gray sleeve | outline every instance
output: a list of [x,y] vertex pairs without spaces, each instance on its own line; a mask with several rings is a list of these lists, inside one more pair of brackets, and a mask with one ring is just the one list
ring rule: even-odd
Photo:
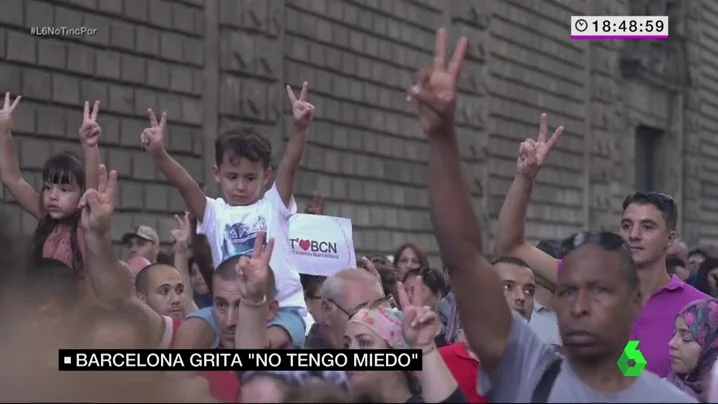
[[488,369],[480,371],[477,383],[477,389],[478,393],[487,397],[492,402],[524,402],[531,399],[531,396],[543,373],[556,358],[556,354],[550,345],[544,342],[532,329],[526,321],[517,314],[513,312],[513,320],[508,343],[499,364],[498,369]]

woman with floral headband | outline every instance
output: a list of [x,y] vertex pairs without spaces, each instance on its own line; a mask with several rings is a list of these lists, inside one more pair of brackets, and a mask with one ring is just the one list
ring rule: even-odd
[[416,293],[409,300],[404,286],[400,283],[398,288],[399,302],[404,312],[394,309],[388,304],[378,304],[360,309],[350,320],[345,331],[345,347],[351,349],[421,349],[423,354],[422,361],[423,371],[418,373],[375,371],[365,371],[347,372],[351,386],[355,392],[373,395],[382,402],[411,403],[465,403],[466,401],[454,378],[444,362],[435,344],[434,339],[441,325],[437,315],[428,307],[419,305],[423,300],[422,292]]
[[718,300],[713,299],[695,301],[684,308],[676,317],[674,335],[669,344],[672,371],[666,379],[685,392],[693,396],[702,402],[707,402],[708,386],[712,369],[718,355]]

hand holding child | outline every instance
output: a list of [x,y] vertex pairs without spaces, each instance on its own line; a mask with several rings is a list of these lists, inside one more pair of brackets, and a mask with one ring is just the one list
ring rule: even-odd
[[100,101],[95,101],[91,110],[90,107],[89,102],[85,101],[84,105],[83,122],[79,130],[80,139],[84,147],[97,147],[99,138],[101,134],[101,128],[97,122],[97,114],[98,116]]
[[13,102],[11,103],[10,93],[6,91],[5,95],[4,104],[2,109],[0,109],[0,134],[10,134],[12,127],[12,114],[21,99],[21,96],[17,96]]
[[157,156],[164,152],[164,145],[163,140],[166,129],[166,112],[162,114],[161,120],[158,122],[156,117],[152,109],[148,109],[148,115],[152,127],[144,129],[141,135],[142,146],[144,150],[149,151],[153,156]]

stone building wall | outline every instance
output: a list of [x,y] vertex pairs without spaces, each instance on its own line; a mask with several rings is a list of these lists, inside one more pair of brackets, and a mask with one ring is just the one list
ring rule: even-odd
[[[204,184],[213,161],[212,138],[225,126],[240,124],[260,126],[272,139],[277,162],[289,133],[290,114],[283,86],[309,81],[317,115],[295,191],[302,205],[314,190],[327,197],[327,213],[353,218],[357,250],[387,252],[405,241],[417,242],[436,254],[427,207],[427,145],[404,95],[417,67],[431,60],[435,27],[448,26],[452,35],[467,34],[471,45],[462,80],[458,124],[466,176],[490,238],[513,173],[519,141],[536,135],[539,113],[548,112],[552,126],[565,125],[566,132],[539,179],[528,215],[530,239],[562,237],[581,229],[616,226],[622,197],[634,187],[635,128],[646,126],[663,133],[657,142],[656,187],[675,194],[681,206],[681,232],[688,242],[718,240],[718,179],[718,138],[712,135],[718,127],[718,6],[710,1],[569,0],[391,0],[5,0],[0,17],[0,89],[24,95],[15,118],[15,133],[24,172],[38,186],[39,167],[52,152],[76,147],[82,100],[100,99],[103,159],[121,174],[120,207],[113,230],[116,239],[133,225],[143,223],[157,227],[163,239],[168,240],[172,214],[185,209],[177,192],[168,185],[139,147],[139,134],[147,124],[146,107],[169,112],[168,149]],[[671,40],[658,49],[615,41],[570,41],[570,15],[619,15],[631,13],[671,14]],[[32,26],[60,26],[98,28],[96,36],[45,38],[29,36]],[[3,193],[2,198],[21,229],[30,232],[36,224]],[[217,189],[209,180],[207,191],[216,196]]]

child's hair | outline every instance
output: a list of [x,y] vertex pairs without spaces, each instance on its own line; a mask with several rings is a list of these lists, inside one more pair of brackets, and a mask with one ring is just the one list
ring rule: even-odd
[[272,148],[271,143],[267,137],[259,133],[253,127],[242,127],[240,128],[232,128],[220,134],[215,141],[215,155],[216,165],[220,166],[226,157],[232,162],[244,157],[251,162],[261,162],[264,168],[269,167],[271,160]]
[[[57,225],[62,224],[68,225],[72,231],[70,240],[73,259],[72,267],[78,274],[82,272],[84,263],[77,236],[80,218],[80,212],[78,211],[68,217],[60,219],[55,219],[47,215],[39,221],[32,238],[31,249],[32,261],[37,262],[41,261],[45,242]],[[83,193],[85,189],[85,178],[83,161],[78,156],[71,152],[63,152],[52,156],[46,161],[42,171],[42,183],[41,198],[45,190],[44,184],[69,184],[76,183]]]

